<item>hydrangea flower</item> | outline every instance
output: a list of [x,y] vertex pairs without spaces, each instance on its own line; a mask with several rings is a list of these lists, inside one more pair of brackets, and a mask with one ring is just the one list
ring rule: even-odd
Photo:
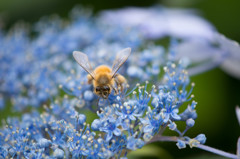
[[[0,53],[1,78],[0,83],[0,108],[2,109],[8,100],[14,107],[14,111],[24,112],[22,117],[9,117],[0,131],[0,158],[108,158],[126,158],[129,151],[139,149],[145,145],[157,141],[174,141],[179,148],[184,148],[188,146],[202,149],[228,157],[236,158],[237,156],[203,145],[206,141],[205,134],[200,134],[193,139],[185,135],[188,130],[194,126],[197,117],[196,108],[197,102],[193,101],[194,96],[192,94],[194,83],[190,83],[190,75],[213,67],[191,67],[191,61],[195,57],[191,57],[189,61],[179,56],[177,52],[187,52],[186,41],[188,35],[180,30],[165,28],[150,34],[144,34],[149,36],[145,37],[137,30],[127,28],[123,26],[116,27],[113,25],[104,23],[102,15],[98,17],[91,16],[86,10],[73,9],[68,25],[58,17],[40,20],[34,27],[37,36],[31,39],[28,31],[20,27],[13,28],[11,32],[1,34],[0,39],[1,44]],[[104,63],[111,63],[115,58],[114,53],[121,49],[129,46],[133,48],[134,53],[119,71],[128,79],[129,87],[119,94],[110,93],[108,100],[98,99],[92,91],[92,86],[87,84],[86,72],[77,65],[71,56],[72,50],[81,50],[87,54],[94,67]],[[184,17],[188,20],[207,28],[204,35],[207,40],[211,39],[208,33],[212,33],[213,28],[205,22],[195,16],[188,16],[182,11],[162,9],[170,20],[170,26]],[[147,40],[148,38],[152,39],[164,35],[174,35],[185,40],[173,39],[169,48],[165,48]],[[206,43],[193,45],[192,49],[201,48],[212,51],[227,52],[229,45],[225,46],[225,42],[219,41],[220,47],[211,46]],[[148,11],[139,9],[136,13],[147,13],[145,18],[157,14],[158,18],[164,16],[159,10],[150,8]],[[176,132],[177,136],[164,136],[163,133],[167,127],[172,131]],[[177,125],[180,121],[186,124],[185,130],[179,130]],[[92,117],[81,112],[83,110],[93,113],[97,116]],[[214,67],[222,62],[226,54],[220,57],[220,62],[214,63]],[[26,114],[25,110],[29,106],[33,107],[31,111]],[[40,106],[45,109],[41,112],[34,108]],[[203,54],[202,59],[214,58],[212,55],[206,58]],[[155,24],[153,19],[149,19],[152,25]],[[150,27],[142,25],[140,29]],[[192,34],[188,37],[201,35]],[[136,21],[133,26],[140,23]],[[178,17],[175,13],[181,13]],[[239,49],[235,48],[231,53]]]
[[142,32],[145,37],[150,39],[161,38],[159,37],[170,36],[184,38],[190,38],[194,37],[210,39],[212,38],[214,30],[215,30],[213,26],[206,21],[200,17],[192,10],[171,9],[160,6],[156,6],[147,8],[130,7],[117,10],[107,10],[101,13],[101,17],[103,21],[107,23],[111,22],[111,24],[116,25],[120,25],[129,27],[133,27],[139,30],[139,32]]

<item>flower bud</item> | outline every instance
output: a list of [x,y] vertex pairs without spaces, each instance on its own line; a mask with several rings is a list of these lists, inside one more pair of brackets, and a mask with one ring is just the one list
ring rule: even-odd
[[202,144],[204,144],[206,142],[206,138],[205,134],[200,134],[196,137],[194,138],[197,140]]
[[95,119],[92,123],[91,126],[92,130],[93,130],[97,131],[101,125],[101,123],[99,119]]
[[178,140],[177,144],[176,144],[179,149],[187,148],[186,147],[186,145],[184,141],[180,140]]
[[86,116],[83,114],[79,114],[78,119],[78,124],[83,125],[83,124],[86,120]]
[[189,127],[193,127],[195,123],[195,121],[191,118],[186,121],[186,125]]
[[39,139],[38,143],[41,148],[43,148],[48,147],[51,143],[51,141],[44,138],[40,138],[42,139]]
[[58,148],[54,150],[53,156],[58,159],[60,159],[64,158],[64,151]]
[[88,90],[84,92],[84,99],[87,101],[91,101],[92,100],[94,96],[92,91]]

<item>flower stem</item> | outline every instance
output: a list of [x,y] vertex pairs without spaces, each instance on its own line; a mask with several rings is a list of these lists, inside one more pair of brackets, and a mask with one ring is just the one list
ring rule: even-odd
[[230,158],[237,159],[237,155],[222,151],[223,150],[218,150],[218,149],[210,147],[206,145],[199,144],[197,148],[207,151],[217,154],[223,156]]
[[[237,155],[233,154],[220,150],[218,150],[218,149],[207,146],[206,145],[198,144],[199,145],[195,148],[197,148],[210,152],[217,154],[221,156],[223,156],[229,158],[237,159]],[[177,141],[179,138],[175,136],[158,136],[153,138],[152,137],[152,141],[151,139],[147,144],[158,141],[164,141],[177,142]],[[188,144],[188,142],[184,142],[187,144]]]

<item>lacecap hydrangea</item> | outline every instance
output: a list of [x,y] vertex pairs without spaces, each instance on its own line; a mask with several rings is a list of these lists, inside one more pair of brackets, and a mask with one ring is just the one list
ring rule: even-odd
[[[174,141],[179,149],[184,148],[188,145],[216,153],[227,157],[236,158],[234,154],[225,154],[219,150],[209,148],[204,145],[206,138],[204,134],[200,134],[194,137],[189,137],[185,135],[188,130],[195,125],[197,102],[193,100],[194,96],[192,92],[195,84],[190,82],[190,75],[197,74],[220,65],[227,57],[231,57],[240,46],[236,46],[234,50],[228,49],[234,44],[216,34],[213,39],[203,38],[199,41],[191,34],[192,42],[185,36],[176,37],[172,39],[168,48],[155,44],[156,38],[163,38],[159,35],[175,35],[168,30],[162,30],[160,34],[144,34],[136,27],[131,28],[123,26],[110,25],[102,20],[104,13],[97,16],[92,15],[88,10],[73,9],[69,22],[58,17],[44,18],[37,23],[32,28],[27,29],[22,25],[17,25],[8,32],[0,31],[0,40],[1,44],[0,53],[0,74],[2,78],[0,82],[0,108],[4,109],[7,105],[13,105],[13,111],[22,112],[22,117],[8,117],[0,131],[0,158],[114,158],[126,157],[129,151],[140,149],[145,145],[157,141]],[[114,54],[125,47],[132,47],[133,53],[119,71],[127,78],[129,86],[119,94],[110,94],[108,100],[98,99],[92,91],[92,86],[87,84],[87,73],[72,59],[72,51],[80,50],[87,54],[93,67],[103,64],[111,64],[115,58]],[[210,59],[214,63],[195,65],[194,56],[189,56],[192,50],[205,49],[205,54],[200,57],[204,60]],[[162,136],[166,128],[176,132],[177,136]],[[182,121],[186,126],[183,131],[176,126]],[[41,112],[37,111],[38,107],[45,109]],[[214,28],[207,30],[212,33]],[[30,107],[30,112],[24,112]],[[35,37],[30,36],[34,31]],[[152,8],[148,14],[152,15]],[[187,45],[196,42],[195,45]],[[161,12],[154,12],[155,15]],[[214,56],[209,54],[214,52]]]

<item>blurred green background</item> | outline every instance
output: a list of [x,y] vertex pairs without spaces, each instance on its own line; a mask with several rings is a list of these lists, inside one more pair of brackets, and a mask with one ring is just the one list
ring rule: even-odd
[[[129,6],[151,6],[155,4],[160,4],[169,7],[194,8],[199,10],[202,16],[214,25],[218,31],[229,38],[240,42],[240,0],[210,0],[163,0],[159,1],[155,0],[144,1],[134,0],[129,1],[127,0],[112,1],[108,0],[84,0],[80,1],[72,0],[43,0],[39,1],[27,0],[0,0],[0,26],[7,30],[9,28],[15,23],[19,21],[23,21],[29,23],[33,23],[39,20],[43,16],[57,14],[64,18],[68,17],[69,12],[76,4],[80,4],[83,6],[91,7],[95,13],[104,9],[108,9],[119,8]],[[240,80],[233,77],[229,76],[220,69],[215,69],[208,72],[192,77],[192,81],[196,83],[196,86],[193,93],[195,94],[195,99],[198,103],[197,107],[198,117],[195,126],[187,132],[187,136],[194,137],[200,133],[206,134],[207,138],[206,144],[229,152],[235,153],[237,140],[240,135],[240,128],[235,115],[235,106],[240,104]],[[179,150],[174,143],[155,143],[160,146],[155,149],[153,148],[146,148],[145,152],[151,152],[152,158],[221,158],[201,150],[188,148],[183,150]],[[144,156],[144,154],[138,153],[137,156]],[[131,157],[136,157],[136,153],[131,155]]]

